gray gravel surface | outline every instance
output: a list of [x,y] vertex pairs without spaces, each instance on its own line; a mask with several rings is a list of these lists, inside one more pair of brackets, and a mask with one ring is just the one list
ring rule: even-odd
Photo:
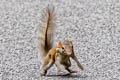
[[[120,80],[120,0],[0,0],[0,80]],[[47,76],[45,77],[40,77],[41,67],[41,62],[37,55],[38,51],[37,44],[37,37],[36,32],[39,26],[40,26],[41,18],[42,20],[41,15],[42,11],[46,8],[48,4],[54,5],[55,7],[56,21],[55,20],[56,26],[56,30],[55,45],[59,40],[63,40],[67,39],[72,40],[74,45],[75,51],[75,53],[82,65],[83,65],[85,69],[86,70],[82,71],[76,66],[76,64],[72,59],[72,65],[71,69],[75,69],[78,70],[78,73],[69,75],[67,71],[64,70],[63,66],[61,66],[62,68],[62,72],[58,73],[56,68],[55,65],[49,70]]]

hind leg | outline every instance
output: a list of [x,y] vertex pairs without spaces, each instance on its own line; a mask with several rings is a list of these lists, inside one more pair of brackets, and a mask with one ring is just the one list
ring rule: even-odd
[[55,63],[52,61],[48,62],[44,62],[42,68],[43,66],[43,72],[39,74],[42,76],[45,76],[47,74],[47,70],[51,68],[49,67],[53,67],[51,66]]

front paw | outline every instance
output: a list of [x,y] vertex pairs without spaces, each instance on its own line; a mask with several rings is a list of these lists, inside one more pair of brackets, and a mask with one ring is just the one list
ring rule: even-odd
[[79,71],[75,70],[70,70],[70,73],[77,73]]

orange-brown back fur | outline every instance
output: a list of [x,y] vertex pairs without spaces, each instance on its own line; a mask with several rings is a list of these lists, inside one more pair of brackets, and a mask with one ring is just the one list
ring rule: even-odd
[[[61,40],[58,44],[58,45],[55,46],[51,49],[49,51],[47,56],[48,60],[51,59],[54,60],[55,59],[56,49],[57,48],[61,48],[62,46]],[[51,57],[52,58],[50,58],[50,57]]]

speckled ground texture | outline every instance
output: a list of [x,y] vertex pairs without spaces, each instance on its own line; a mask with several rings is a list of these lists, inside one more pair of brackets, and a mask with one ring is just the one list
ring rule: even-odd
[[[0,80],[120,80],[120,0],[0,0]],[[55,65],[49,70],[47,76],[45,77],[40,77],[41,67],[41,62],[39,58],[38,59],[37,37],[37,30],[40,25],[41,19],[42,19],[41,15],[42,11],[46,8],[48,4],[56,6],[55,7],[55,13],[56,17],[55,24],[56,22],[55,39],[55,45],[59,40],[63,40],[68,39],[73,41],[74,46],[75,50],[75,54],[85,69],[86,70],[82,71],[77,67],[75,62],[72,59],[72,65],[71,69],[77,69],[78,73],[74,74],[68,75],[67,76],[68,72],[64,70],[63,66],[61,66],[62,68],[62,72],[58,73],[56,68]]]

